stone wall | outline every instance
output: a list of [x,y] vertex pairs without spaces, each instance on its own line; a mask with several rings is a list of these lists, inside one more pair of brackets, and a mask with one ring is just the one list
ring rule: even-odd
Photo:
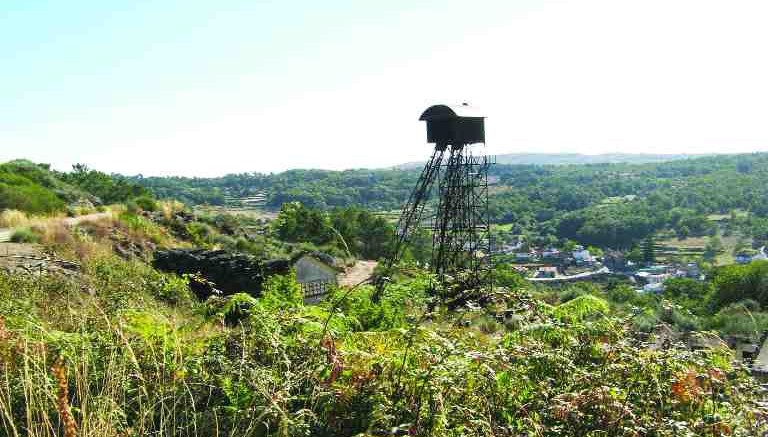
[[262,284],[265,278],[274,274],[287,274],[290,270],[290,260],[261,260],[245,254],[237,253],[231,253],[221,250],[187,249],[158,250],[155,254],[153,265],[159,270],[181,274],[198,274],[211,283],[209,287],[203,287],[198,284],[193,284],[193,289],[200,299],[204,299],[218,290],[225,295],[241,292],[245,292],[255,296],[259,295],[262,289]]

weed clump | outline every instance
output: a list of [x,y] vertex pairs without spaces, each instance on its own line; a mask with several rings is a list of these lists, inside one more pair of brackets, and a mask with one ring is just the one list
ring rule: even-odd
[[10,238],[11,242],[20,243],[35,243],[40,240],[39,236],[29,228],[20,228],[13,232]]

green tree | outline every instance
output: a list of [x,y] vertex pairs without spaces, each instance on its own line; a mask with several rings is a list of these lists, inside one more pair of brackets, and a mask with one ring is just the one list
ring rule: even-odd
[[617,284],[609,289],[607,293],[609,298],[612,302],[623,303],[629,302],[633,301],[636,297],[637,293],[632,287],[627,284],[621,283],[622,284]]
[[71,173],[66,173],[61,176],[65,181],[72,184],[96,197],[103,203],[107,204],[121,202],[137,197],[148,197],[150,194],[147,189],[119,175],[108,175],[105,173],[90,169],[85,164],[74,164]]
[[645,239],[642,246],[642,258],[645,263],[653,263],[655,260],[655,250],[656,248],[655,241],[652,235],[648,235]]
[[714,259],[723,249],[723,245],[719,235],[715,235],[709,238],[708,238],[707,242],[705,246],[705,251],[704,256],[708,259]]
[[758,261],[745,265],[730,265],[721,267],[715,270],[713,281],[715,289],[710,300],[711,306],[716,309],[721,308],[728,304],[747,299],[755,300],[764,308],[768,303],[768,261]]
[[285,241],[292,242],[309,242],[315,244],[325,244],[331,241],[334,237],[330,221],[327,215],[323,211],[308,208],[299,202],[290,202],[283,205],[278,216],[272,224],[279,238]]
[[639,246],[635,246],[627,253],[626,258],[629,261],[636,263],[642,262],[643,260],[643,252]]

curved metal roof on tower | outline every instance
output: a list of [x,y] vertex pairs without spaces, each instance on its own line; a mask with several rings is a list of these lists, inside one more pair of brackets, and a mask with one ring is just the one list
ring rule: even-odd
[[419,119],[421,121],[458,118],[464,117],[471,118],[485,118],[485,116],[481,115],[478,110],[467,103],[463,103],[458,105],[434,105],[426,109],[421,115]]

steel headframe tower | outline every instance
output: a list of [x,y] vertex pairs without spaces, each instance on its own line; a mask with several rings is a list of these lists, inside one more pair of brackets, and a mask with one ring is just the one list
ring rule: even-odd
[[[385,266],[387,270],[400,260],[414,231],[421,226],[432,230],[432,254],[430,267],[442,283],[460,273],[462,286],[475,289],[490,282],[491,244],[488,208],[488,168],[492,161],[486,154],[473,154],[472,144],[485,144],[484,117],[476,113],[466,103],[457,106],[437,105],[429,107],[419,118],[427,124],[427,140],[435,146],[431,157],[425,165],[414,189],[411,193],[398,222],[395,247]],[[425,207],[434,191],[438,194],[436,209],[424,220]],[[385,281],[377,281],[377,297],[383,289]]]

